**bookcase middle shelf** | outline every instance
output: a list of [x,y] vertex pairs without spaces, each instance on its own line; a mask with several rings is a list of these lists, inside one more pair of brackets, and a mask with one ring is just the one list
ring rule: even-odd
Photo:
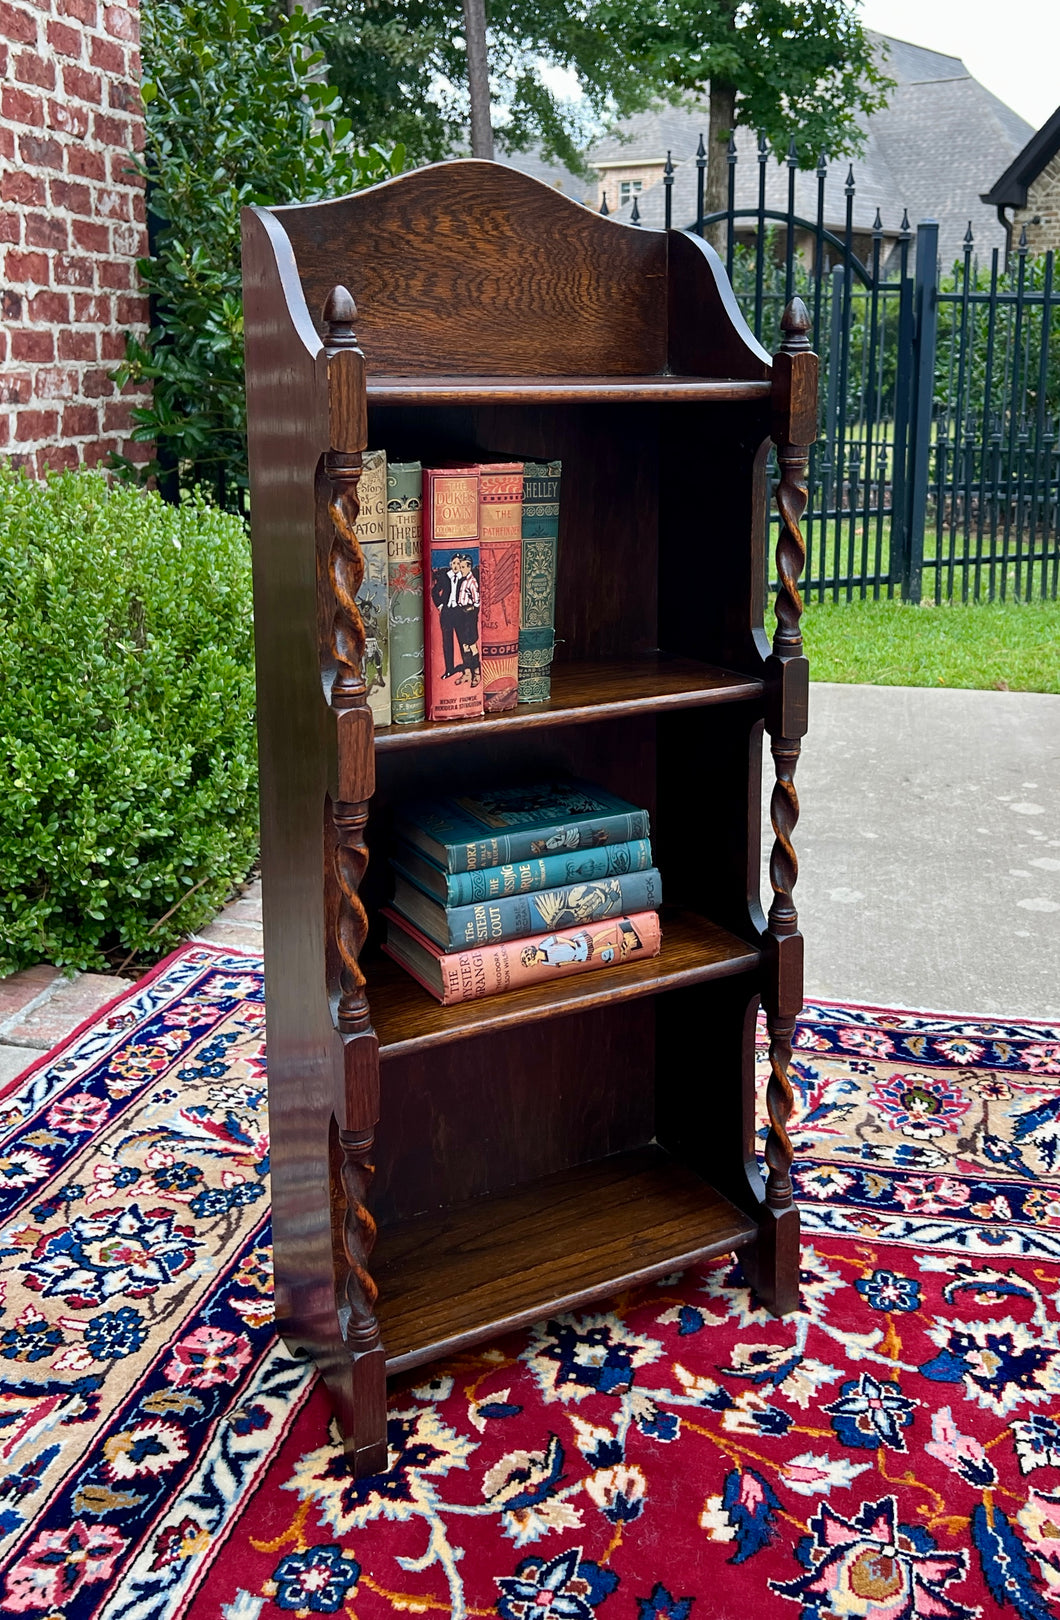
[[407,972],[384,956],[365,964],[369,999],[382,1061],[478,1035],[518,1027],[527,1023],[739,974],[758,967],[761,951],[693,912],[662,908],[662,947],[659,956],[625,966],[618,975],[602,972],[557,979],[481,999],[444,1006],[432,1000]]
[[501,732],[514,726],[531,729],[652,712],[752,700],[762,696],[763,681],[688,659],[657,657],[602,662],[578,661],[555,663],[552,667],[552,696],[547,703],[521,705],[517,709],[450,721],[432,721],[378,728],[375,733],[376,749],[386,751],[427,744],[451,743],[456,739]]

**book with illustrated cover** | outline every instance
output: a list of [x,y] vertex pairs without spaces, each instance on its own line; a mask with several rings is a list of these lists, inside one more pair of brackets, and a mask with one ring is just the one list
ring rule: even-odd
[[390,462],[387,468],[387,521],[389,650],[392,722],[396,724],[416,723],[425,719],[422,539],[422,468],[419,462],[406,463]]
[[426,713],[429,720],[451,720],[483,714],[480,645],[480,605],[479,480],[476,466],[423,469],[423,532]]
[[551,670],[555,641],[555,603],[560,491],[562,463],[558,461],[544,463],[524,462],[522,523],[521,598],[518,668],[518,703],[548,702],[551,694]]
[[516,708],[518,693],[518,663],[521,607],[520,598],[523,462],[482,464],[479,468],[480,500],[480,545],[482,590],[481,631],[484,711],[501,712]]
[[397,835],[448,872],[474,871],[561,852],[632,841],[649,837],[649,820],[647,812],[590,783],[555,778],[548,781],[416,801],[398,808],[394,817]]
[[388,600],[386,455],[384,451],[365,451],[362,460],[362,470],[357,489],[359,508],[355,529],[365,562],[365,573],[356,600],[364,624],[366,640],[364,670],[369,704],[376,727],[390,726],[392,720],[390,686]]
[[532,858],[517,863],[465,872],[448,873],[409,844],[397,843],[392,856],[392,866],[444,906],[457,907],[492,899],[645,871],[653,865],[650,841],[645,839]]
[[387,920],[387,939],[382,948],[444,1005],[486,997],[524,986],[594,970],[610,969],[657,956],[661,948],[661,926],[656,912],[644,912],[594,923],[572,930],[554,930],[527,939],[472,948],[447,953],[388,907],[381,913]]
[[530,937],[547,930],[571,929],[613,917],[659,908],[662,898],[660,873],[654,868],[624,877],[603,878],[450,909],[424,894],[416,884],[396,874],[393,908],[445,951]]

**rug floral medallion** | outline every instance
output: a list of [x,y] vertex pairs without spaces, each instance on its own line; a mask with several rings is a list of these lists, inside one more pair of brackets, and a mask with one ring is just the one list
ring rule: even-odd
[[672,1278],[411,1374],[391,1391],[389,1472],[357,1483],[347,1475],[321,1387],[272,1332],[263,988],[259,958],[193,944],[0,1096],[0,1288],[0,1613],[54,1620],[271,1620],[275,1616],[497,1616],[510,1620],[997,1620],[1060,1617],[1060,1029],[827,1004],[807,1007],[796,1038],[797,1183],[804,1224],[803,1309],[780,1322],[758,1309],[732,1259]]

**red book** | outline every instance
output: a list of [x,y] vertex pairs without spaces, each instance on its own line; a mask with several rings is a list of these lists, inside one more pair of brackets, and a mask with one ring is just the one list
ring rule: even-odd
[[523,479],[523,462],[483,464],[479,468],[480,494],[480,536],[482,592],[481,627],[484,706],[487,713],[515,709],[518,696],[518,667]]
[[661,948],[661,930],[657,912],[647,911],[514,940],[447,952],[423,935],[414,925],[388,907],[381,913],[387,920],[387,938],[383,948],[444,1005],[482,998],[530,984],[594,970],[613,968],[657,956]]
[[480,618],[479,475],[475,466],[423,469],[423,529],[426,716],[431,720],[450,720],[483,714],[483,698],[480,647]]

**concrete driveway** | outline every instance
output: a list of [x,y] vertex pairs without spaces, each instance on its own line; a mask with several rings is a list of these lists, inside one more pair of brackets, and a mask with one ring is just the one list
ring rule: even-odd
[[986,691],[812,684],[809,729],[797,775],[802,814],[794,838],[801,865],[796,898],[806,942],[806,995],[945,1012],[1047,1018],[1060,1017],[1060,696]]

